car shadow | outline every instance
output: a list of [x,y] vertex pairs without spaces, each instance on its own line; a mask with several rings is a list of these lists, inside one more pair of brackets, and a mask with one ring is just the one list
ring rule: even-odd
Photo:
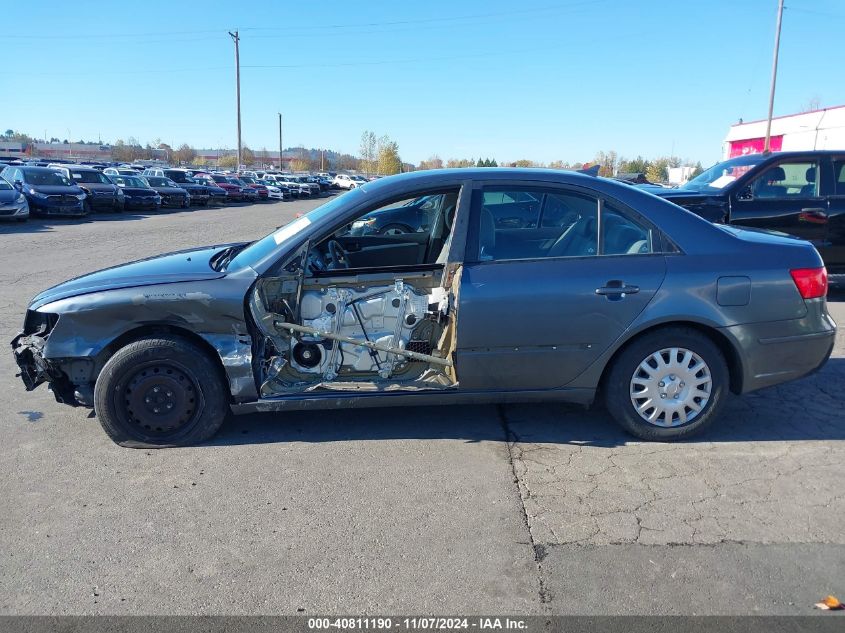
[[[229,417],[216,437],[204,446],[222,446],[292,442],[310,443],[369,440],[456,440],[470,442],[517,440],[523,442],[550,444],[573,444],[611,448],[640,441],[622,431],[603,408],[598,406],[588,410],[578,406],[547,403],[518,405],[410,406],[386,408],[323,410],[252,414]],[[840,414],[845,407],[845,358],[832,358],[820,372],[795,382],[741,396],[730,396],[722,415],[708,430],[684,442],[689,444],[805,440],[845,440],[845,416]]]

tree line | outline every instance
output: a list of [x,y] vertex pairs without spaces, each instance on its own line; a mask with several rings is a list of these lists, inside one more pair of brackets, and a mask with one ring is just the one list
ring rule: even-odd
[[[368,174],[391,175],[405,171],[447,168],[488,167],[543,167],[555,169],[578,169],[598,165],[601,176],[616,176],[620,174],[642,174],[650,182],[667,182],[670,167],[691,167],[693,176],[703,171],[701,163],[673,156],[661,156],[646,159],[641,155],[631,158],[622,157],[614,150],[597,152],[591,161],[575,162],[557,160],[547,163],[526,159],[500,162],[493,158],[450,158],[445,161],[436,153],[416,165],[402,162],[398,143],[385,134],[379,136],[373,131],[365,130],[362,134],[357,156],[328,149],[286,148],[283,153],[288,168],[297,171],[356,171]],[[221,150],[221,154],[212,159],[199,154],[191,145],[184,143],[175,148],[159,139],[143,145],[132,136],[125,141],[118,138],[111,146],[111,157],[113,161],[130,163],[137,161],[157,159],[176,164],[208,167],[214,165],[227,169],[237,169],[237,158],[232,150]],[[270,157],[265,147],[260,153],[243,144],[241,154],[242,164],[276,166],[278,158]],[[47,141],[33,138],[24,133],[9,129],[0,135],[0,140],[29,144],[37,142],[70,143],[66,138],[62,141],[54,137]],[[81,144],[101,144],[80,140]]]

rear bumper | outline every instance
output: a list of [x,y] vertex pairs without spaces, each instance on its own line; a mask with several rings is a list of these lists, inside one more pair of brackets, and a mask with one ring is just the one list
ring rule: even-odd
[[741,357],[740,362],[742,369],[741,393],[745,393],[803,377],[818,370],[827,362],[834,348],[836,332],[836,324],[827,312],[825,300],[808,300],[808,314],[803,318],[793,320],[740,325],[723,328],[722,332],[732,340]]

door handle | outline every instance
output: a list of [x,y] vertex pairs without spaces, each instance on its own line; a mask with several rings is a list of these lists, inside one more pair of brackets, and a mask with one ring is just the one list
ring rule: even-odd
[[799,221],[800,221],[818,224],[825,224],[828,220],[828,215],[825,208],[802,208],[799,217]]
[[609,280],[604,287],[596,288],[595,293],[598,295],[606,296],[611,300],[618,300],[629,294],[635,294],[639,292],[640,288],[634,285],[627,285],[624,281],[618,280]]

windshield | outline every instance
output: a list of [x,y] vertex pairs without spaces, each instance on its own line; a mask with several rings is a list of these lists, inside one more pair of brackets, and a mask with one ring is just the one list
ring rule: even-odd
[[24,182],[32,185],[55,186],[70,186],[73,184],[64,176],[52,171],[24,171]]
[[92,183],[111,184],[107,177],[101,173],[96,171],[71,171],[71,176],[74,181],[84,183]]
[[149,185],[153,187],[177,187],[176,183],[167,178],[159,177],[147,176],[146,179]]
[[164,175],[177,183],[191,183],[192,181],[190,177],[184,172],[176,170],[166,170]]
[[360,190],[352,190],[351,192],[331,200],[287,224],[280,227],[272,233],[246,247],[232,260],[227,268],[233,270],[247,266],[254,267],[278,247],[287,243],[307,227],[331,215],[340,207],[349,203],[353,205],[358,197],[366,195]]
[[142,177],[134,176],[113,176],[112,179],[114,183],[120,186],[140,188],[149,188]]
[[716,192],[733,182],[764,160],[768,157],[761,154],[752,154],[731,159],[717,164],[711,167],[678,189],[698,192]]
[[217,175],[212,175],[211,177],[215,183],[227,183],[227,179],[225,176]]

